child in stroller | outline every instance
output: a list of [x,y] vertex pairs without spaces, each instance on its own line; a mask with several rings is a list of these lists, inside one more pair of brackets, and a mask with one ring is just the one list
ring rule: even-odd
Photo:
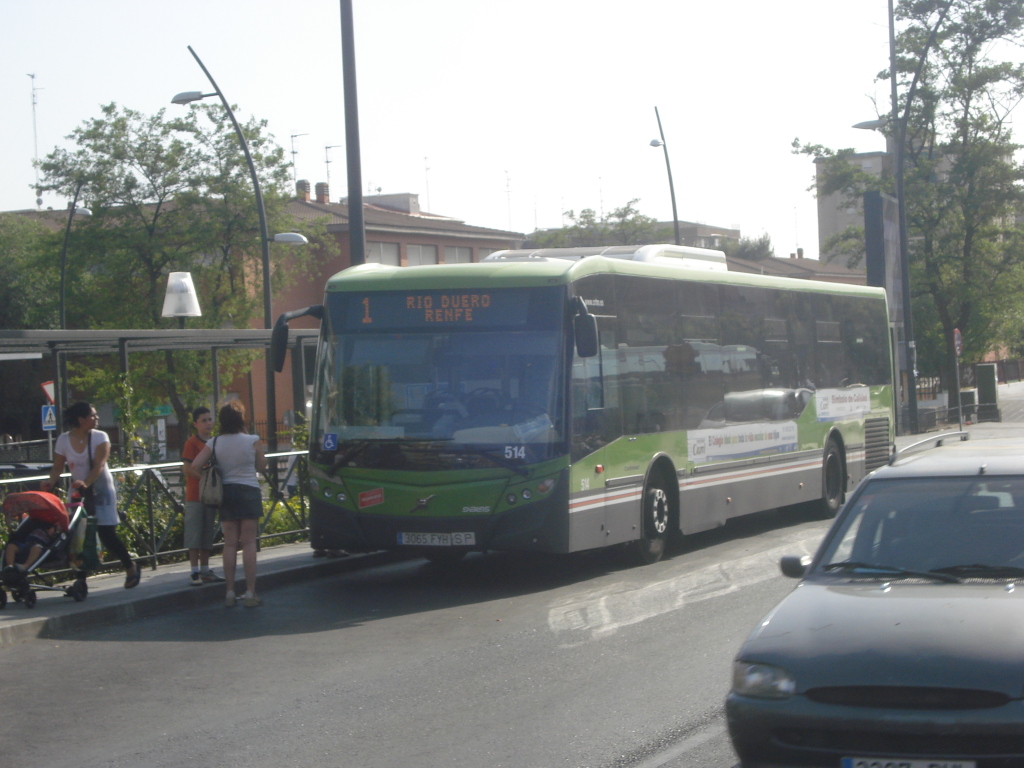
[[9,589],[15,600],[23,602],[30,609],[36,603],[36,590],[61,591],[77,601],[83,601],[87,594],[86,575],[85,571],[75,570],[76,578],[73,584],[67,587],[54,587],[47,584],[33,584],[29,579],[44,562],[59,566],[63,560],[72,561],[74,543],[80,545],[84,537],[86,522],[84,508],[80,503],[73,505],[73,516],[69,519],[68,511],[58,497],[46,492],[31,491],[9,494],[3,501],[3,511],[9,527],[13,532],[5,549],[4,567],[0,579],[0,609],[6,606],[7,598],[5,589]]

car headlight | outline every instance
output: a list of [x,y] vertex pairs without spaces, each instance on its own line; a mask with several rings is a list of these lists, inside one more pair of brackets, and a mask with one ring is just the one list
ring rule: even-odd
[[735,661],[733,667],[733,692],[741,695],[760,698],[780,699],[787,698],[795,692],[796,686],[795,681],[790,674],[783,669],[769,665],[739,661]]

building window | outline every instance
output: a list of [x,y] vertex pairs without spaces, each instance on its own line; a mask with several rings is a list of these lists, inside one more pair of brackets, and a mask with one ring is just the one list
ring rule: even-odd
[[406,245],[407,259],[407,266],[434,264],[438,264],[438,253],[437,246],[433,245]]
[[399,266],[400,262],[399,255],[399,243],[387,243],[369,242],[367,251],[366,261],[388,265]]
[[468,263],[472,262],[472,249],[469,247],[459,247],[447,246],[445,249],[445,263]]

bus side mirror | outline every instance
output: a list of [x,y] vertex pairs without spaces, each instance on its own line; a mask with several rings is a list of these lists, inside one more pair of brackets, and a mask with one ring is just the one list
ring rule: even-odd
[[283,370],[285,355],[287,349],[289,332],[287,324],[290,320],[305,316],[312,316],[322,321],[324,316],[324,305],[314,305],[303,309],[284,313],[279,316],[272,331],[270,348],[272,364],[275,371],[279,373]]
[[589,358],[598,355],[598,330],[597,319],[593,314],[576,314],[573,319],[575,340],[577,355],[582,358]]
[[273,367],[276,372],[281,372],[283,369],[289,334],[289,330],[287,322],[282,314],[278,319],[272,331],[271,340],[271,356]]

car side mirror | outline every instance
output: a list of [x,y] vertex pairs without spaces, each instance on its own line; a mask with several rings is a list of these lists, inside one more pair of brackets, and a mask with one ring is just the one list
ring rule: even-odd
[[798,556],[790,555],[788,556],[783,556],[780,561],[780,567],[783,575],[792,578],[803,578],[805,575],[811,559],[806,556]]

